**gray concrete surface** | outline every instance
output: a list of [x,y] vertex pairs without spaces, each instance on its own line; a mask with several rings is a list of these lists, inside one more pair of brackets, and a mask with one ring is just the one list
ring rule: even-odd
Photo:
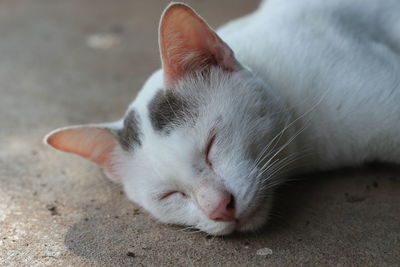
[[[56,127],[73,124],[114,120],[121,115],[145,79],[159,64],[156,32],[158,19],[167,1],[121,0],[0,0],[0,266],[138,266],[142,265],[249,266],[323,265],[394,266],[400,264],[400,170],[391,168],[353,170],[316,174],[311,179],[287,186],[280,191],[273,222],[255,234],[237,234],[222,238],[211,238],[202,233],[184,231],[179,227],[160,224],[127,200],[119,185],[109,182],[95,166],[74,156],[51,150],[40,143],[44,134]],[[188,1],[214,26],[251,10],[259,1],[221,0]]]

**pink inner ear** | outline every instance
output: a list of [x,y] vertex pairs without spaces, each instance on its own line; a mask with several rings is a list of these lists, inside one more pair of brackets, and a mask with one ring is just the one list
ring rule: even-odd
[[116,142],[112,134],[109,130],[100,128],[90,127],[83,127],[81,128],[71,128],[58,131],[50,135],[47,139],[47,143],[57,149],[67,152],[77,154],[94,162],[105,167],[109,168],[112,154],[116,144]]
[[161,20],[160,27],[160,46],[164,72],[164,77],[167,84],[172,83],[191,71],[201,70],[212,65],[217,65],[229,71],[239,70],[241,66],[235,59],[232,51],[207,24],[204,20],[200,17],[189,7],[183,4],[172,4],[166,9]]

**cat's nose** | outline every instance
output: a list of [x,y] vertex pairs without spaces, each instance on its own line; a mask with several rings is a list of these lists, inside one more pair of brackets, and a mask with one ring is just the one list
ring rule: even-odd
[[224,195],[224,196],[216,206],[214,210],[208,215],[209,218],[216,221],[231,221],[235,220],[235,206],[234,199],[233,195],[228,193],[228,194]]
[[235,200],[232,194],[228,191],[219,189],[211,188],[201,188],[197,193],[197,201],[200,207],[203,211],[211,220],[220,221],[231,221],[235,220]]

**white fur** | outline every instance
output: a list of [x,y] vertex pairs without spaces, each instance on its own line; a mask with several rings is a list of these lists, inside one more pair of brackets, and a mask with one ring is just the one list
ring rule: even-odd
[[[218,68],[211,68],[210,81],[195,75],[186,77],[177,84],[174,90],[199,106],[194,123],[189,120],[176,127],[167,135],[155,131],[149,119],[148,104],[159,89],[164,87],[162,70],[155,72],[148,80],[136,99],[128,108],[136,110],[140,118],[141,146],[136,146],[133,152],[118,152],[114,163],[129,198],[142,206],[162,222],[193,226],[211,234],[220,235],[232,232],[256,229],[267,221],[272,201],[273,188],[289,175],[306,171],[361,164],[366,161],[376,159],[400,164],[400,0],[329,0],[270,0],[263,3],[257,11],[224,26],[217,33],[232,49],[244,69],[233,73],[228,73]],[[208,219],[196,201],[196,194],[221,185],[234,194],[237,222],[219,222]],[[217,139],[210,153],[214,168],[209,168],[205,161],[204,149],[212,129],[217,129]],[[171,191],[182,191],[187,197],[175,194],[166,199],[159,199],[162,194]]]
[[[251,173],[256,166],[254,160],[243,155],[244,147],[258,138],[250,133],[264,137],[263,141],[259,141],[258,153],[280,133],[284,133],[269,150],[278,155],[275,159],[283,159],[292,153],[304,154],[304,169],[296,170],[302,171],[360,164],[367,160],[377,159],[400,163],[400,62],[400,1],[369,1],[269,0],[254,13],[230,23],[218,31],[220,36],[233,50],[239,62],[249,68],[228,78],[216,70],[210,88],[202,88],[205,82],[198,79],[188,79],[181,82],[181,90],[194,90],[187,94],[196,96],[198,90],[207,91],[199,95],[205,99],[196,99],[204,106],[195,127],[181,127],[167,136],[156,134],[149,123],[147,106],[156,90],[163,87],[161,70],[152,75],[131,107],[137,110],[142,118],[143,146],[134,152],[133,159],[121,165],[120,175],[125,177],[124,186],[129,198],[140,204],[163,222],[193,226],[211,234],[226,234],[236,230],[250,230],[258,227],[267,220],[271,204],[272,190],[261,181],[269,179],[267,171],[263,177],[257,177],[258,171]],[[177,195],[166,201],[161,201],[155,196],[161,192],[171,190],[181,190],[192,196],[206,179],[223,184],[235,195],[237,217],[251,217],[243,227],[232,222],[216,222],[208,219],[191,198],[185,199]],[[208,131],[221,113],[225,120],[234,124],[229,143],[217,144],[213,155],[217,169],[199,177],[193,170],[193,163],[204,164],[203,156],[200,152],[205,144]],[[260,89],[267,91],[265,103],[269,118],[260,125],[254,122],[255,118],[242,117],[261,94]],[[271,165],[272,153],[264,159],[263,164]],[[295,170],[296,164],[286,166],[282,163],[285,170]],[[303,153],[303,148],[308,148],[313,152],[309,154]],[[252,73],[263,79],[251,77]],[[297,139],[289,139],[298,133]],[[283,144],[289,144],[279,151]],[[281,171],[276,164],[276,172]],[[284,177],[277,175],[279,181]]]

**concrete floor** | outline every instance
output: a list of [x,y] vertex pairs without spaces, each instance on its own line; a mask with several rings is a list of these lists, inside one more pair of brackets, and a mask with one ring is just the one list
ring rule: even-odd
[[[109,182],[95,166],[77,157],[52,150],[42,144],[42,138],[50,130],[65,125],[115,120],[121,115],[148,75],[159,66],[157,35],[158,18],[168,1],[119,0],[0,0],[0,266],[49,266],[188,265],[204,266],[297,265],[327,265],[392,266],[400,264],[400,171],[392,168],[352,170],[317,174],[305,181],[281,189],[273,222],[256,234],[234,235],[222,238],[211,238],[202,233],[185,232],[179,227],[160,224],[127,200],[119,185]],[[188,0],[214,27],[253,9],[259,1],[219,0]]]

